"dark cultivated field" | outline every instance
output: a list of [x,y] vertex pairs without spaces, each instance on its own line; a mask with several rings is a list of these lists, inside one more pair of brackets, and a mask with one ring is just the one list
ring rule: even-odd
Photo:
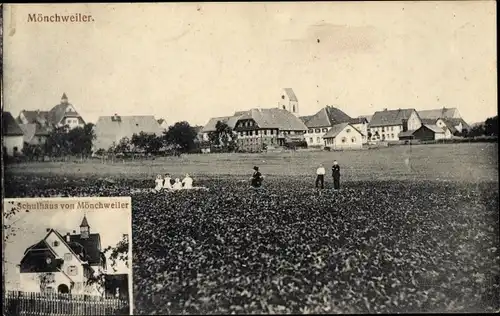
[[[500,256],[499,252],[498,181],[475,182],[411,180],[374,181],[366,180],[345,182],[342,192],[334,192],[328,188],[320,193],[311,188],[314,178],[292,176],[267,178],[264,189],[257,191],[249,190],[239,176],[221,178],[205,178],[195,184],[207,186],[211,191],[189,191],[165,194],[141,193],[133,194],[133,242],[135,314],[208,313],[235,313],[436,312],[490,312],[499,310]],[[102,196],[129,195],[132,188],[152,187],[151,180],[129,179],[112,182],[98,177],[58,175],[36,175],[26,171],[7,174],[6,197],[69,195]]]
[[[133,194],[133,242],[135,314],[236,313],[459,312],[491,312],[500,310],[499,278],[498,145],[478,143],[399,147],[351,152],[295,152],[252,155],[198,155],[142,161],[103,163],[99,161],[10,165],[6,167],[5,191],[6,197],[63,196],[130,196],[132,189],[153,188],[155,174],[169,172],[176,178],[187,172],[195,176],[195,185],[207,186],[210,190],[155,194],[146,192]],[[328,165],[336,158],[342,167],[343,189],[340,193],[331,191],[331,179],[327,177],[327,188],[320,193],[313,188],[315,168],[319,162]],[[258,164],[266,177],[264,189],[251,191],[243,181],[248,180],[252,166]]]

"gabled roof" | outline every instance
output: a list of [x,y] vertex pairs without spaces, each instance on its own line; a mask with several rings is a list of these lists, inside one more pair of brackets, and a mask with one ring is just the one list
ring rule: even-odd
[[79,244],[83,246],[84,249],[87,256],[87,260],[91,265],[98,264],[102,263],[102,258],[100,249],[100,245],[101,241],[100,238],[100,234],[95,233],[93,234],[89,234],[88,238],[81,238],[81,234],[74,234],[70,235],[70,239],[71,243]]
[[418,113],[421,119],[429,119],[448,118],[454,118],[458,113],[458,112],[457,108],[446,108],[444,107],[440,109],[435,109],[418,111]]
[[284,90],[288,97],[290,101],[293,101],[298,102],[298,100],[292,88],[284,88]]
[[462,118],[441,118],[443,121],[447,126],[450,125],[454,127],[459,125],[461,122],[463,128],[468,129],[470,128],[469,124],[465,122]]
[[351,117],[350,117],[345,113],[339,109],[335,107],[330,106],[326,106],[310,117],[304,124],[309,128],[325,127],[329,127],[337,124],[351,121]]
[[444,133],[444,130],[440,127],[434,124],[423,124],[424,127],[434,132],[435,133]]
[[202,132],[204,133],[215,132],[216,130],[216,125],[218,121],[220,121],[227,124],[231,129],[234,129],[236,123],[241,116],[249,112],[247,111],[237,111],[233,116],[215,117],[210,119],[206,125],[202,128]]
[[49,131],[47,127],[43,126],[39,125],[41,124],[31,123],[33,124],[19,124],[19,126],[22,130],[24,134],[24,142],[30,143],[32,140],[34,136],[47,136],[49,135]]
[[299,131],[303,131],[307,130],[306,125],[297,117],[290,112],[289,111],[277,108],[270,108],[266,109],[251,109],[245,114],[239,117],[238,121],[248,119],[253,119],[259,128],[275,128],[281,130]]
[[413,112],[416,112],[415,109],[399,109],[397,110],[389,110],[379,111],[375,112],[369,124],[371,127],[388,126],[403,125],[403,119],[408,119]]
[[21,129],[16,121],[10,112],[2,112],[2,135],[5,136],[23,136],[24,134],[22,129]]
[[63,118],[67,116],[81,117],[80,116],[77,111],[67,111],[67,110],[70,106],[73,110],[75,108],[69,103],[62,103],[53,107],[48,113],[47,118],[49,122],[55,125],[56,124],[60,123]]
[[107,150],[114,142],[117,143],[124,137],[131,138],[135,132],[136,135],[142,132],[150,134],[156,134],[157,136],[161,136],[164,130],[157,122],[153,115],[145,115],[141,116],[100,116],[95,125],[94,130],[96,137],[93,146],[96,150],[101,149],[101,148]]
[[28,122],[28,123],[43,122],[49,120],[47,119],[48,117],[49,111],[42,111],[38,110],[34,111],[24,110],[20,112],[24,115],[24,116]]
[[359,130],[352,126],[353,125],[347,122],[343,122],[345,123],[341,123],[333,125],[331,129],[322,137],[325,138],[333,138],[335,137],[347,127],[349,126],[354,130],[360,134],[363,135]]

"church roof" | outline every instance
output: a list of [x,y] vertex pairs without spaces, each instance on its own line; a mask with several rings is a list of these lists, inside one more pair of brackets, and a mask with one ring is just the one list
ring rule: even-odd
[[89,227],[89,226],[86,216],[84,216],[81,225],[80,223],[80,227],[85,227],[83,226],[88,227]]
[[293,101],[298,102],[298,100],[292,88],[284,88],[284,90],[288,97],[290,101]]

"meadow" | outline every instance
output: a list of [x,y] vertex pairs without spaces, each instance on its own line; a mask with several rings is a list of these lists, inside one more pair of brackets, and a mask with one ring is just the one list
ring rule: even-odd
[[[133,234],[134,314],[271,313],[387,313],[410,312],[492,312],[500,310],[500,272],[497,144],[478,143],[389,147],[381,149],[346,152],[296,152],[238,155],[197,155],[141,161],[106,163],[102,162],[21,164],[6,166],[5,195],[9,197],[34,196],[133,196]],[[131,193],[133,189],[154,187],[153,176],[167,171],[178,177],[187,172],[194,175],[196,185],[206,186],[210,191],[184,191],[172,193]],[[329,167],[334,158],[342,167],[342,191],[333,191],[328,177],[326,190],[314,190],[314,173],[319,162]],[[262,190],[250,190],[246,182],[254,165],[260,166],[266,178]]]

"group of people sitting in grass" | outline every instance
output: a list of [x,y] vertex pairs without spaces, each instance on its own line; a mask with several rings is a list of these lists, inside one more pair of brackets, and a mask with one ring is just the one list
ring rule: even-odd
[[170,175],[166,173],[164,177],[163,178],[160,174],[156,176],[155,182],[156,186],[155,186],[154,190],[160,192],[158,191],[167,190],[173,190],[190,189],[194,189],[193,184],[193,180],[188,173],[187,173],[182,181],[178,178],[175,178],[175,179],[172,184],[172,179]]
[[[187,173],[182,181],[177,177],[172,184],[172,177],[168,173],[163,177],[159,174],[156,178],[155,183],[156,185],[154,189],[155,191],[159,192],[163,190],[171,191],[171,190],[194,189],[204,188],[202,187],[193,187],[193,179]],[[255,166],[253,168],[253,173],[250,182],[251,187],[256,188],[261,188],[264,177],[259,170],[259,167]],[[334,160],[332,168],[332,174],[334,185],[334,189],[340,189],[340,168],[336,160],[335,162]],[[317,189],[319,186],[322,190],[324,187],[324,178],[326,171],[321,163],[316,172],[317,174],[315,185]]]

